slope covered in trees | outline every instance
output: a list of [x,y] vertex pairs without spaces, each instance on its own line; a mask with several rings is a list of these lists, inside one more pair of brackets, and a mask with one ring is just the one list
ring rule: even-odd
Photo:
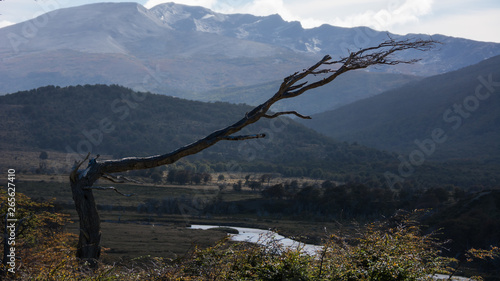
[[[84,156],[88,152],[116,157],[153,155],[162,152],[174,150],[235,121],[251,109],[249,106],[224,103],[203,103],[147,93],[140,93],[118,86],[86,85],[61,88],[50,86],[8,95],[0,97],[2,126],[3,135],[1,145],[2,149],[33,150],[40,149],[82,154]],[[391,155],[357,145],[337,142],[321,135],[287,118],[263,120],[246,128],[242,134],[266,133],[267,138],[242,142],[224,142],[208,149],[190,159],[206,160],[215,170],[237,170],[243,167],[247,170],[278,172],[286,175],[323,177],[324,176],[357,174],[361,171],[381,175],[386,167],[397,162]]]
[[[0,96],[0,151],[56,151],[67,153],[70,162],[61,163],[69,171],[77,155],[84,157],[88,152],[115,157],[145,156],[174,150],[232,122],[250,110],[249,106],[224,103],[204,103],[148,93],[139,93],[120,86],[87,85],[60,88],[51,86]],[[263,120],[244,129],[243,134],[266,133],[267,138],[240,142],[223,142],[186,159],[213,171],[235,171],[277,173],[287,176],[306,176],[346,182],[359,182],[368,183],[372,186],[381,186],[387,183],[384,173],[388,171],[396,173],[401,162],[394,155],[353,143],[339,142],[307,128],[288,118]],[[495,166],[488,162],[480,164],[471,161],[440,164],[426,162],[407,178],[404,185],[427,188],[435,184],[450,184],[467,188],[478,185],[493,186],[500,180]],[[335,119],[334,123],[343,123],[344,119]]]

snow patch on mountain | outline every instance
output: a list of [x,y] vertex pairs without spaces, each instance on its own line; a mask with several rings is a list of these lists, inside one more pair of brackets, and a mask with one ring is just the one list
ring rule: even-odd
[[311,42],[305,43],[305,44],[307,51],[311,53],[319,53],[322,49],[318,46],[321,44],[321,40],[320,40],[317,38],[313,38],[309,41]]

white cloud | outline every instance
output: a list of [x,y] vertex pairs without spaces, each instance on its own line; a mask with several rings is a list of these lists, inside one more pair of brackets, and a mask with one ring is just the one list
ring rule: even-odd
[[263,16],[273,14],[279,14],[285,17],[289,14],[289,11],[286,9],[282,0],[255,0],[239,8],[240,12],[247,11],[247,13]]
[[12,22],[6,20],[2,20],[1,22],[0,20],[0,28],[1,28],[15,24],[16,23]]
[[500,17],[497,16],[500,14],[500,8],[487,10],[469,11],[467,13],[457,14],[442,15],[439,17],[426,17],[420,21],[418,25],[408,24],[395,27],[393,32],[402,34],[411,33],[442,34],[450,36],[466,38],[479,41],[500,42],[500,34],[497,27],[500,26]]
[[431,13],[432,9],[433,0],[407,0],[401,3],[398,3],[399,1],[389,3],[384,7],[377,10],[367,10],[363,12],[343,17],[338,17],[328,22],[331,24],[344,27],[367,26],[379,30],[389,30],[393,27],[398,25],[410,23],[418,23],[421,17]]
[[143,5],[148,9],[160,4],[170,2],[174,2],[178,4],[181,4],[193,6],[201,6],[209,8],[211,8],[216,4],[217,0],[178,0],[174,1],[162,0],[149,0]]

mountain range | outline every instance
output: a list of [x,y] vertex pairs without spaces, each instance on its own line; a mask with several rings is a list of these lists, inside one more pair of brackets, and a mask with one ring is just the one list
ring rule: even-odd
[[[310,29],[303,29],[299,22],[286,22],[278,14],[262,17],[245,14],[220,14],[204,8],[168,3],[148,9],[136,3],[98,3],[56,10],[29,21],[0,29],[0,73],[0,93],[8,93],[48,85],[65,86],[81,84],[118,84],[137,90],[202,100],[237,101],[255,105],[259,91],[270,88],[260,86],[276,82],[297,71],[313,64],[326,54],[336,57],[345,56],[348,51],[377,44],[391,37],[397,39],[418,38],[433,39],[443,43],[436,49],[425,53],[410,51],[401,53],[401,58],[423,58],[418,64],[372,69],[359,74],[361,81],[383,79],[377,87],[360,89],[354,96],[365,97],[374,95],[419,77],[445,73],[476,63],[490,57],[500,54],[500,44],[475,41],[438,35],[423,35],[411,34],[403,36],[376,31],[365,27],[343,28],[326,25]],[[334,90],[342,93],[352,93],[353,83],[345,83],[344,88]],[[336,107],[332,106],[323,108],[311,109],[311,114]],[[236,98],[242,91],[249,93],[243,98]],[[340,106],[353,100],[339,101]]]

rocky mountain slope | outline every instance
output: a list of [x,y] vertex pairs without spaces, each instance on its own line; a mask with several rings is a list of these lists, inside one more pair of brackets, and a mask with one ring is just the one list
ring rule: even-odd
[[[0,93],[7,93],[49,85],[65,86],[79,84],[119,84],[138,90],[145,90],[174,96],[205,95],[204,100],[214,100],[205,96],[217,89],[253,86],[282,79],[292,73],[310,65],[326,54],[338,57],[345,55],[347,51],[376,44],[387,38],[388,34],[365,28],[342,28],[326,25],[311,29],[305,29],[297,22],[286,22],[278,15],[262,17],[242,14],[228,15],[216,13],[204,8],[167,3],[148,9],[136,3],[99,3],[52,11],[33,20],[0,29],[0,56]],[[452,70],[475,63],[500,53],[500,44],[481,42],[435,35],[431,38],[445,43],[437,49],[426,53],[404,53],[403,57],[422,58],[421,63],[410,66],[375,69],[371,71],[427,76]],[[401,38],[422,36],[427,39],[429,35],[408,35]],[[242,102],[256,100],[252,95]]]

